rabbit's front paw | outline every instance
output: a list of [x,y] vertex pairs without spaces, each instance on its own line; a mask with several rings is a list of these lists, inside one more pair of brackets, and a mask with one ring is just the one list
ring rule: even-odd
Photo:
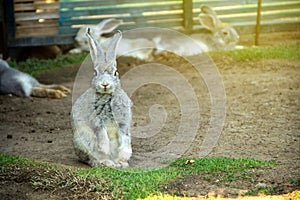
[[120,167],[123,168],[128,168],[129,166],[128,162],[126,161],[119,161]]
[[120,167],[120,164],[116,164],[116,163],[112,161],[107,159],[103,160],[98,160],[99,159],[95,160],[91,160],[87,163],[91,166],[94,167],[104,166],[111,167],[111,168]]
[[110,160],[105,160],[101,161],[101,164],[107,166],[107,167],[116,168],[121,167],[119,165],[114,162]]
[[100,151],[107,155],[111,154],[110,153],[110,144],[108,142],[104,142],[100,144],[99,143],[99,147]]
[[132,149],[130,148],[122,148],[121,150],[120,148],[119,155],[119,160],[123,162],[125,162],[129,160],[132,154]]

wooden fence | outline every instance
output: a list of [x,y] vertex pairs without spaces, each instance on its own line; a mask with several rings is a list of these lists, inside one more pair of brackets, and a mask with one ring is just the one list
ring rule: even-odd
[[39,36],[52,35],[57,34],[58,30],[59,9],[60,7],[59,0],[14,0],[14,15],[16,27],[16,31],[15,33],[17,38],[22,37]]
[[[5,39],[1,41],[2,52],[7,56],[11,49],[26,46],[51,45],[56,44],[70,44],[74,42],[74,38],[79,28],[85,24],[98,24],[102,19],[113,18],[121,19],[125,22],[119,27],[122,30],[144,27],[154,27],[171,28],[188,33],[193,32],[199,32],[204,28],[199,25],[198,16],[200,12],[200,5],[205,4],[214,8],[218,14],[222,21],[232,24],[240,34],[255,33],[256,16],[257,6],[257,0],[153,0],[13,0],[0,0],[0,13],[1,31],[0,36]],[[299,31],[300,27],[300,0],[262,0],[261,32],[294,31]]]
[[[77,28],[84,24],[95,24],[106,18],[115,18],[122,19],[125,23],[119,28],[124,29],[129,29],[143,27],[157,27],[172,28],[184,31],[198,31],[202,28],[199,23],[198,18],[200,11],[200,5],[205,4],[214,8],[220,17],[222,21],[227,22],[235,26],[240,34],[251,33],[255,33],[256,16],[257,6],[257,0],[166,0],[162,1],[156,0],[105,0],[97,1],[87,0],[83,1],[73,0],[61,0],[61,4],[59,26],[59,34],[76,34]],[[262,0],[262,32],[289,31],[296,31],[300,29],[300,0]]]
[[[240,34],[244,34],[255,33],[255,29],[257,12],[257,0],[242,0],[236,1],[232,0],[222,1],[211,1],[195,0],[193,6],[194,4],[194,22],[196,25],[196,29],[200,26],[196,19],[198,11],[200,11],[199,6],[202,4],[206,4],[210,5],[215,8],[222,21],[232,24],[237,29]],[[291,31],[300,31],[300,0],[262,0],[261,18],[261,22],[262,26],[261,31],[266,33],[270,32]]]
[[154,27],[177,28],[182,26],[183,20],[183,0],[167,0],[163,1],[159,0],[146,0],[142,1],[138,0],[111,0],[91,1],[61,0],[60,25],[60,33],[72,34],[77,32],[76,28],[81,26],[83,24],[89,23],[94,24],[98,23],[105,18],[115,18],[122,19],[124,23],[120,28],[123,29],[128,29],[153,26]]

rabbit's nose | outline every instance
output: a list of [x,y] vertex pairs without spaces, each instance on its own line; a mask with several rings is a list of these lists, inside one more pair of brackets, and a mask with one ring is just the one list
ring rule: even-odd
[[110,86],[110,84],[108,83],[103,83],[100,85],[104,88],[106,88]]

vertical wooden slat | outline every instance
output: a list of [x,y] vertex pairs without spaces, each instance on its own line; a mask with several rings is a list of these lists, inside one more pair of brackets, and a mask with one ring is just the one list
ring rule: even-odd
[[16,28],[14,12],[14,2],[11,0],[3,0],[3,7],[5,8],[4,17],[6,24],[6,28],[8,39],[10,39],[15,38],[16,32]]
[[14,2],[11,0],[4,0],[2,1],[3,5],[3,27],[2,25],[3,33],[3,59],[7,59],[9,56],[9,42],[13,40],[15,38],[16,32],[16,27],[14,13]]
[[186,32],[191,32],[193,28],[193,1],[191,0],[183,0],[183,25]]
[[0,41],[1,39],[0,44],[0,53],[4,54],[3,55],[3,57],[5,60],[8,56],[7,42],[6,37],[6,29],[5,25],[4,14],[3,14],[4,12],[3,1],[0,1],[0,14],[1,12],[0,21]]
[[260,29],[261,13],[261,0],[258,0],[257,5],[257,12],[256,25],[256,29],[255,40],[255,44],[256,46],[259,45],[259,39]]

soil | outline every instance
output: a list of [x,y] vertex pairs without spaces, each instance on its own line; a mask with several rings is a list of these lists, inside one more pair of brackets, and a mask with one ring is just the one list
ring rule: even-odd
[[[217,143],[207,157],[253,158],[264,160],[275,160],[279,165],[275,167],[258,172],[258,181],[267,185],[280,187],[279,193],[286,193],[299,189],[300,165],[300,61],[267,60],[263,59],[258,61],[238,62],[224,56],[216,56],[212,62],[207,56],[203,55],[196,58],[203,64],[213,67],[215,63],[221,75],[226,94],[226,107],[218,108],[217,112],[224,112],[226,116],[220,136],[213,138]],[[200,118],[195,133],[188,133],[187,139],[183,134],[177,142],[169,144],[179,132],[181,115],[180,98],[187,94],[170,91],[171,86],[166,87],[156,83],[149,84],[150,77],[147,83],[133,92],[131,98],[133,102],[132,142],[133,156],[129,163],[133,167],[155,167],[155,163],[162,163],[169,158],[181,156],[188,157],[198,157],[208,129],[212,126],[210,122],[213,109],[211,100],[210,85],[213,81],[208,81],[200,74],[184,59],[171,54],[159,54],[150,62],[166,66],[179,72],[194,90],[199,107],[195,114]],[[72,95],[62,99],[24,98],[12,96],[0,96],[0,152],[4,154],[22,156],[27,158],[78,167],[89,167],[77,160],[72,143],[72,134],[69,117],[72,104]],[[169,192],[174,189],[179,190],[179,195],[198,196],[205,196],[211,191],[223,192],[223,196],[228,193],[239,193],[229,186],[221,191],[217,184],[207,183],[202,177],[192,176],[170,184]],[[29,183],[20,180],[11,182],[1,183],[0,199],[37,199],[46,193],[39,191],[32,191]],[[48,84],[54,83],[73,88],[75,77],[80,65],[74,65],[56,69],[37,78],[42,82]],[[300,40],[300,35],[297,31],[290,33],[264,34],[261,37],[261,45],[274,45],[292,43]],[[121,76],[138,66],[148,63],[133,58],[121,57],[117,60]],[[241,36],[241,45],[252,46],[254,39],[253,35]],[[244,190],[255,187],[255,183],[242,182],[237,184]],[[152,136],[134,133],[143,128],[154,132]],[[155,151],[164,147],[171,148],[170,152],[159,155]],[[181,141],[185,146],[182,151],[178,151]],[[161,77],[167,77],[169,72],[162,72]],[[163,118],[155,112],[165,113]],[[290,180],[299,180],[292,184]],[[191,126],[187,131],[194,131]]]

